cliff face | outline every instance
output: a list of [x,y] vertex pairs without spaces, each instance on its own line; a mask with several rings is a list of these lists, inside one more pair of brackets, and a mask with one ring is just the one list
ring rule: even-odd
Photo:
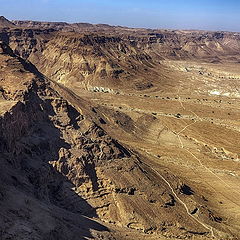
[[120,38],[113,36],[83,35],[83,36],[64,34],[66,35],[60,34],[48,42],[45,49],[42,53],[40,62],[37,64],[42,72],[51,78],[56,80],[61,83],[66,84],[77,84],[88,89],[90,89],[96,86],[100,87],[101,86],[112,88],[123,86],[134,86],[133,78],[142,79],[146,73],[154,64],[150,56],[145,53],[138,53],[136,47],[130,45]]
[[[137,29],[115,26],[111,26],[104,24],[98,24],[78,23],[70,24],[63,22],[48,22],[26,21],[15,21],[11,22],[1,16],[1,21],[5,22],[11,25],[11,27],[8,31],[8,35],[15,36],[21,46],[25,46],[24,39],[27,38],[31,38],[37,41],[44,34],[50,38],[54,38],[54,35],[50,34],[52,32],[58,32],[58,39],[54,39],[59,42],[60,35],[62,35],[63,45],[65,42],[64,37],[75,38],[75,44],[78,38],[83,39],[82,35],[86,33],[85,41],[89,42],[90,39],[97,44],[102,44],[104,39],[114,38],[123,43],[135,47],[142,52],[146,52],[151,53],[151,56],[156,56],[161,59],[185,59],[200,59],[204,58],[206,59],[216,57],[222,57],[228,55],[238,55],[240,46],[239,45],[239,41],[240,37],[239,33],[223,32],[196,31],[164,30]],[[125,52],[122,48],[120,52]]]
[[[10,45],[14,52],[24,58],[36,65],[38,69],[48,77],[67,85],[73,85],[90,90],[96,87],[103,87],[113,89],[124,87],[124,88],[144,90],[158,85],[156,78],[160,79],[166,74],[163,67],[159,63],[163,60],[202,60],[206,62],[223,62],[229,58],[236,63],[240,60],[239,53],[240,47],[239,43],[240,35],[235,33],[196,31],[175,31],[132,29],[117,27],[111,27],[103,25],[89,26],[82,24],[50,23],[31,22],[15,22],[18,28],[14,28],[2,30],[0,34],[0,39]],[[70,26],[75,28],[70,32],[69,28]],[[147,85],[145,79],[149,79]],[[98,30],[93,30],[97,27]]]
[[197,31],[193,32],[189,31],[177,31],[165,34],[151,33],[147,41],[151,43],[149,48],[159,56],[157,57],[164,57],[165,59],[190,60],[195,60],[197,59],[207,61],[211,61],[224,59],[224,57],[231,55],[237,55],[240,47],[239,42],[240,38],[240,34],[217,32],[204,32]]
[[41,30],[33,29],[14,29],[2,31],[0,35],[1,40],[10,45],[15,54],[19,55],[23,58],[29,60],[38,67],[38,69],[50,78],[65,84],[76,84],[88,89],[97,86],[114,87],[124,85],[134,87],[137,80],[141,82],[145,74],[145,77],[152,68],[154,63],[149,55],[145,52],[139,53],[135,46],[116,36],[112,36],[88,34],[57,33],[52,29]]
[[53,29],[32,29],[16,28],[17,27],[9,29],[5,29],[0,32],[0,41],[2,41],[9,45],[13,50],[15,54],[19,55],[20,56],[25,59],[31,58],[32,59],[37,59],[35,60],[36,62],[39,58],[38,57],[44,49],[45,45],[49,39],[50,38],[52,37],[55,30]]

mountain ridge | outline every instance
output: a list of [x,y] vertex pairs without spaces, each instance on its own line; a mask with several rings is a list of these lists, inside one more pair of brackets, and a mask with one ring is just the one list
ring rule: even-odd
[[15,27],[15,24],[7,19],[3,16],[0,16],[0,26],[1,28],[5,27],[9,28],[7,27]]

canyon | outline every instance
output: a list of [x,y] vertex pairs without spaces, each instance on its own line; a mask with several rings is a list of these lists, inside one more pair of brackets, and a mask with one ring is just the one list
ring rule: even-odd
[[198,239],[240,240],[240,172],[239,168],[240,140],[239,106],[240,100],[240,33],[200,31],[138,29],[101,24],[23,21],[10,21],[0,16],[0,163],[2,171],[0,177],[0,239],[62,240],[99,239],[113,240]]

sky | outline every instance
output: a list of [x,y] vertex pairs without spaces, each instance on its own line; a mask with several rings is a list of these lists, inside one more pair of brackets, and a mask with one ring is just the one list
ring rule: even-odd
[[228,31],[235,31],[240,32],[240,0],[119,0],[121,1],[113,0],[0,0],[0,14],[11,20],[30,20],[53,21],[77,22],[100,23],[133,27],[177,29],[221,30]]

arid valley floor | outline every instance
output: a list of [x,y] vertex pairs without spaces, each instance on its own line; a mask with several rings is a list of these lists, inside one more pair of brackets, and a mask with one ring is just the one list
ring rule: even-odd
[[205,239],[240,240],[240,66],[240,33],[196,31],[138,29],[81,23],[74,24],[25,21],[10,21],[0,16],[0,164],[1,168],[0,183],[0,240],[11,240],[61,240],[104,239],[109,240]]

